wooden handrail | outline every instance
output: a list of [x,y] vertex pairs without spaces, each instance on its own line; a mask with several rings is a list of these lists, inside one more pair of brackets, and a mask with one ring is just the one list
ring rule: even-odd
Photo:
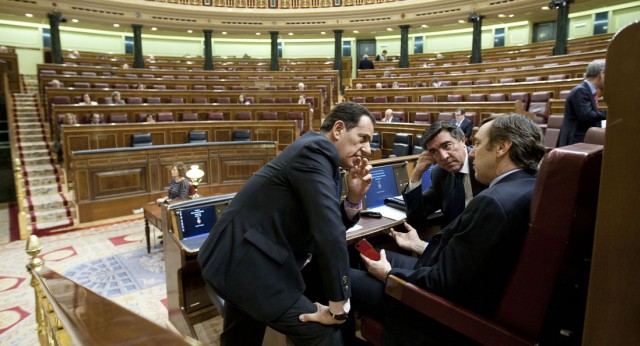
[[128,310],[116,303],[80,285],[66,277],[44,266],[43,261],[37,257],[43,248],[35,235],[31,235],[26,246],[26,252],[31,258],[26,268],[31,273],[31,284],[35,292],[36,319],[38,327],[38,334],[41,345],[123,345],[127,344],[144,345],[158,345],[162,344],[181,345],[200,345],[199,341],[188,338],[184,338]]

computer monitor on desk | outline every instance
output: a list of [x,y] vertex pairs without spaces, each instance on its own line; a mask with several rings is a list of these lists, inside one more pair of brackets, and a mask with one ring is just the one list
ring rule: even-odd
[[235,193],[201,198],[173,204],[168,207],[172,229],[176,236],[181,242],[184,247],[191,250],[197,250],[204,241],[217,221],[231,201]]
[[378,166],[372,168],[371,172],[372,178],[371,185],[364,198],[364,207],[368,209],[379,207],[385,204],[385,199],[400,195],[402,190],[408,182],[408,176],[406,168],[406,163],[398,163],[398,164]]

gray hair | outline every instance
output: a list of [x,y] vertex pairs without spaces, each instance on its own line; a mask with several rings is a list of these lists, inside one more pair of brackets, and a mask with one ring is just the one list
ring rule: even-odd
[[603,59],[597,59],[588,64],[587,69],[586,67],[585,77],[587,78],[591,78],[599,76],[605,69],[605,60]]
[[518,166],[531,172],[537,172],[540,160],[543,158],[546,149],[543,143],[543,135],[539,126],[530,119],[523,115],[514,112],[501,116],[496,116],[486,119],[483,123],[491,122],[488,132],[488,138],[487,149],[491,149],[491,147],[499,141],[509,140],[513,143],[509,151],[509,158]]

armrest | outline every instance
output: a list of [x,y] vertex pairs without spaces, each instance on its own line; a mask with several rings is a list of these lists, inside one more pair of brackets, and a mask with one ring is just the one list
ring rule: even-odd
[[537,342],[529,338],[518,335],[496,322],[466,309],[439,296],[422,289],[393,275],[389,275],[384,292],[419,312],[483,344],[492,345],[536,345]]

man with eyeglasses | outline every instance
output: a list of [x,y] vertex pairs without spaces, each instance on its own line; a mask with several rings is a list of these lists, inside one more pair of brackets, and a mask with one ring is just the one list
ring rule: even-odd
[[[406,204],[407,223],[419,230],[425,228],[427,224],[427,217],[438,210],[442,210],[444,216],[441,225],[445,226],[462,212],[471,199],[487,187],[479,182],[474,177],[473,161],[468,154],[472,149],[465,144],[465,137],[461,129],[452,123],[437,121],[424,131],[421,144],[424,149],[423,153],[419,156],[409,183],[403,192],[403,197]],[[434,164],[431,174],[432,185],[423,193],[421,186],[422,176]]]

